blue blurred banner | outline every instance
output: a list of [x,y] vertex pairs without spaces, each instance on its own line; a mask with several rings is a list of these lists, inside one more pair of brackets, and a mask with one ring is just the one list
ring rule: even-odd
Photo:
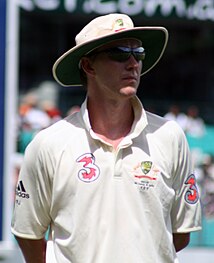
[[187,135],[187,139],[191,149],[200,149],[202,152],[214,155],[214,126],[207,125],[206,127],[206,131],[204,135],[205,136],[197,137],[192,137]]
[[2,240],[2,218],[3,212],[2,214],[3,206],[3,165],[4,139],[4,98],[5,90],[4,92],[5,84],[5,53],[6,25],[6,0],[1,0],[0,3],[0,240]]
[[202,231],[196,232],[191,234],[191,239],[190,246],[193,247],[203,246],[204,247],[214,247],[214,173],[213,175],[214,167],[214,126],[206,125],[205,135],[198,137],[193,137],[187,134],[187,139],[194,158],[196,171],[196,177],[198,182],[198,186],[200,190],[202,210]]

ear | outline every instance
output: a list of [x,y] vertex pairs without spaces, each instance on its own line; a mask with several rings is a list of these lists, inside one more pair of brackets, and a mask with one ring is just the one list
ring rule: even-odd
[[81,60],[81,66],[86,75],[94,75],[93,61],[89,58],[85,57],[84,56]]

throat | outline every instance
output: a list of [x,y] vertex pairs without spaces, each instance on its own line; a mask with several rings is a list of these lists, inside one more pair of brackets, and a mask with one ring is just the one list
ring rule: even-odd
[[101,139],[107,143],[112,145],[112,147],[116,150],[121,141],[123,140],[125,136],[113,139],[110,138],[100,134],[96,133],[97,136]]
[[116,149],[120,143],[129,133],[131,129],[132,125],[132,123],[131,123],[126,126],[124,126],[118,122],[116,126],[115,127],[111,126],[109,128],[105,127],[102,128],[104,129],[96,129],[95,127],[94,133],[95,131],[96,135],[104,141],[110,144]]
[[98,107],[91,107],[89,111],[89,115],[91,126],[95,134],[104,141],[113,145],[115,149],[123,139],[125,137],[130,133],[134,119],[134,111],[130,102],[126,100],[119,103],[114,101],[115,102],[109,102],[105,107],[105,105]]

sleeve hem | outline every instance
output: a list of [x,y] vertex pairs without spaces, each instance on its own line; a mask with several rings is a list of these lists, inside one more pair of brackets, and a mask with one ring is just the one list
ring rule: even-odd
[[17,232],[15,229],[11,228],[11,230],[12,234],[13,234],[18,237],[25,239],[29,239],[36,240],[42,239],[46,236],[42,235],[36,235],[24,233]]
[[177,234],[182,233],[187,233],[199,231],[203,228],[201,226],[197,226],[199,227],[189,228],[183,229],[173,230],[173,233],[179,233]]

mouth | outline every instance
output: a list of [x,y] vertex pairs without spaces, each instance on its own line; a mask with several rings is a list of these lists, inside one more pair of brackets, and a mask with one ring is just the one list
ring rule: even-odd
[[137,77],[134,75],[126,75],[128,76],[124,76],[123,79],[126,80],[132,80],[137,81]]
[[123,81],[130,83],[137,83],[138,81],[137,77],[133,76],[127,76],[123,78]]

